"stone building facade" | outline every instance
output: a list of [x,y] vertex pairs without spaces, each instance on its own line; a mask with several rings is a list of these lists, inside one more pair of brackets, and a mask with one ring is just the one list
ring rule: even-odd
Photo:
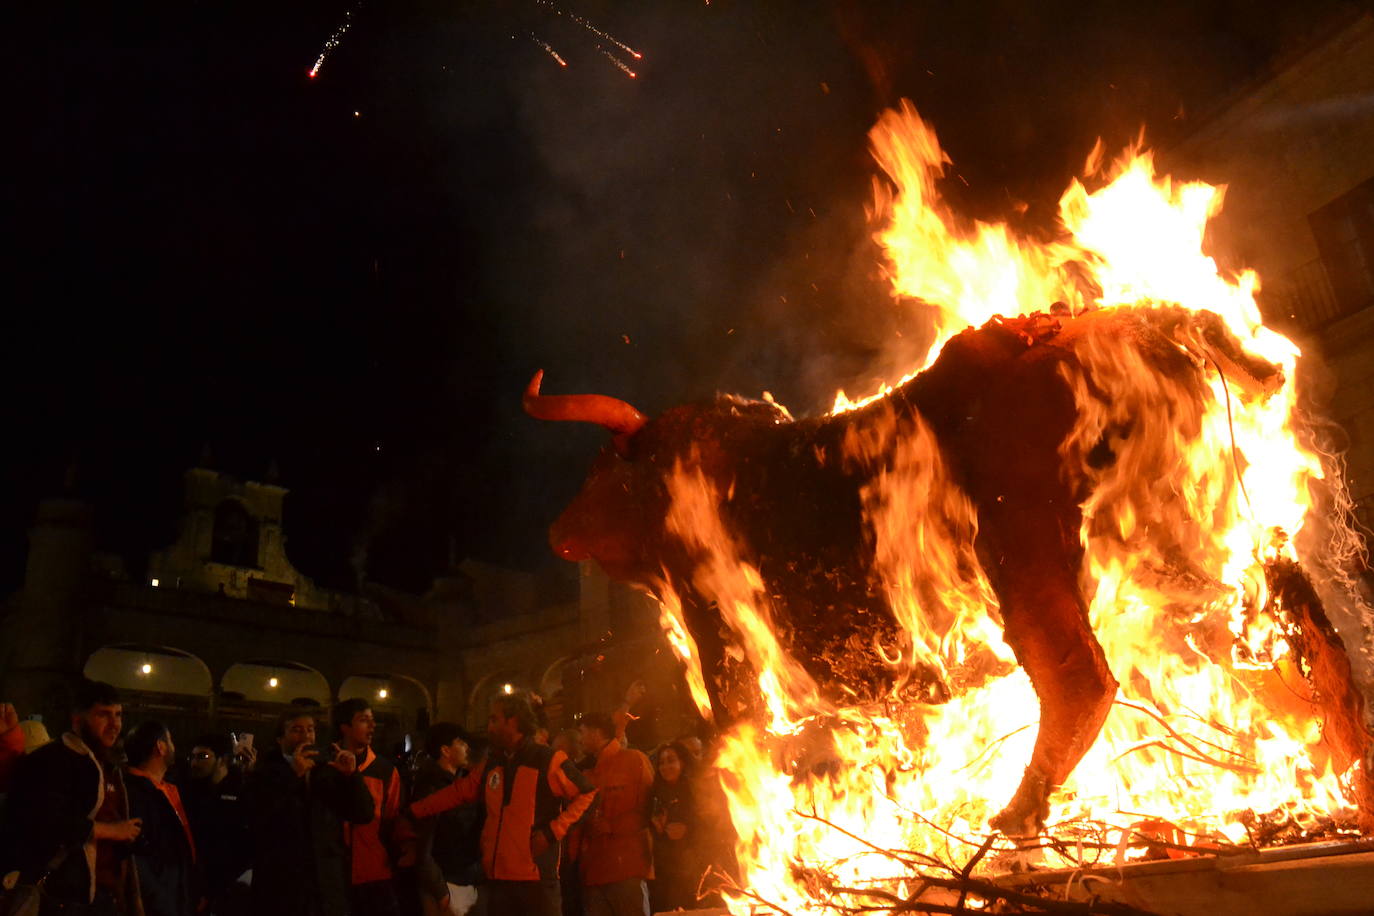
[[150,555],[146,575],[135,582],[95,552],[92,508],[73,498],[43,500],[31,531],[25,583],[7,602],[0,624],[0,696],[64,729],[66,695],[80,673],[116,684],[127,697],[129,719],[160,717],[187,739],[209,728],[254,733],[259,744],[270,739],[272,723],[289,707],[327,706],[352,696],[368,698],[381,724],[380,739],[387,750],[441,718],[483,730],[490,698],[506,690],[530,690],[543,697],[550,727],[566,725],[577,710],[614,707],[633,679],[649,681],[654,727],[640,738],[670,737],[695,727],[689,700],[681,694],[680,670],[658,628],[654,603],[609,581],[590,564],[538,576],[464,560],[438,579],[424,596],[373,586],[358,594],[321,588],[293,566],[286,554],[282,512],[286,489],[273,483],[241,481],[205,467],[186,472],[184,513],[176,541]]
[[240,481],[204,468],[193,468],[185,474],[185,501],[178,539],[166,548],[153,553],[148,562],[149,583],[202,592],[215,592],[231,597],[312,610],[341,612],[349,616],[376,616],[375,608],[349,594],[320,588],[291,564],[285,552],[285,537],[282,530],[282,508],[287,489],[272,483]]
[[1261,279],[1260,302],[1267,322],[1292,335],[1308,356],[1299,388],[1311,405],[1337,422],[1344,433],[1332,444],[1346,452],[1349,484],[1362,521],[1369,526],[1374,510],[1374,101],[1374,16],[1366,13],[1343,18],[1225,101],[1165,155],[1164,169],[1179,177],[1227,185],[1224,207],[1209,231],[1210,250],[1223,268],[1255,268]]

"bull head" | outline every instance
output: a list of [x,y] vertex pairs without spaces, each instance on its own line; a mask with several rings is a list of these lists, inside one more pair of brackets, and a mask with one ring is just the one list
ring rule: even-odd
[[[603,395],[541,395],[542,369],[532,377],[523,397],[523,409],[535,419],[596,423],[613,433],[612,445],[602,450],[577,497],[550,527],[550,543],[556,555],[573,562],[594,558],[612,578],[643,582],[657,571],[655,555],[666,503],[653,462],[634,461],[632,442],[649,420],[629,403]],[[657,499],[665,505],[648,505]]]

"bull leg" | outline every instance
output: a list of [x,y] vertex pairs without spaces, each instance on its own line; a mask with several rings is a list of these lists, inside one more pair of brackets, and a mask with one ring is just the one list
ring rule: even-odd
[[1041,718],[1031,761],[1012,800],[991,822],[994,828],[1010,836],[1034,836],[1044,827],[1050,793],[1065,780],[1096,739],[1118,687],[1108,667],[1103,649],[1092,633],[1078,578],[1081,555],[1075,521],[1045,510],[1043,506],[1005,512],[992,520],[988,547],[997,552],[988,559],[1001,606],[1006,640],[1029,677],[1040,702]]

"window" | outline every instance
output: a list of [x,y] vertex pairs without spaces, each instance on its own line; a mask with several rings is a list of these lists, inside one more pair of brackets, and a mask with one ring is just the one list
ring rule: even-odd
[[1374,304],[1374,177],[1309,215],[1308,220],[1319,249],[1322,263],[1331,286],[1337,312],[1334,318],[1347,316]]
[[243,505],[236,500],[228,499],[220,503],[215,512],[210,559],[214,562],[236,566],[254,568],[258,567],[258,545],[259,531],[257,521],[251,517]]

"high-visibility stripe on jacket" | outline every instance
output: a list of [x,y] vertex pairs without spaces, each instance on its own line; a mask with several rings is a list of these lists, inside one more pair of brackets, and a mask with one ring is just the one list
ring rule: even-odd
[[[485,797],[486,815],[482,835],[483,867],[488,880],[519,881],[547,880],[558,876],[559,843],[571,825],[584,815],[595,798],[596,790],[564,753],[527,740],[513,752],[490,759],[484,767],[475,769],[466,777],[413,804],[410,809],[417,818],[429,817]],[[538,830],[552,841],[536,861],[531,850],[532,835]]]
[[364,757],[358,761],[358,770],[373,800],[375,817],[368,823],[361,825],[344,823],[345,840],[350,850],[352,885],[392,879],[393,875],[392,861],[386,846],[401,808],[401,786],[399,773],[393,761],[378,756],[369,746]]

